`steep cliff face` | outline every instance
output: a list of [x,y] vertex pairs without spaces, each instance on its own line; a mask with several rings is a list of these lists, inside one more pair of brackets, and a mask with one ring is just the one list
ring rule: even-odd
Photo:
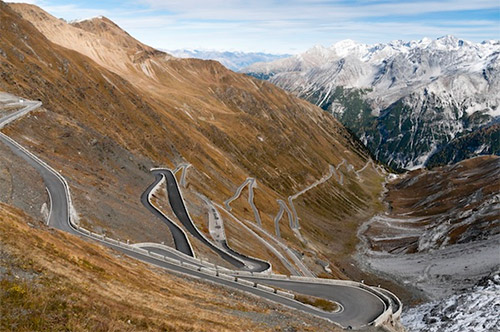
[[[13,124],[4,130],[47,160],[67,177],[75,197],[76,208],[84,225],[123,239],[165,241],[168,231],[142,208],[139,197],[153,179],[147,170],[154,166],[175,167],[182,163],[190,163],[186,196],[190,197],[190,209],[200,229],[206,229],[208,210],[198,193],[222,205],[249,176],[257,180],[254,199],[264,230],[275,235],[274,219],[280,208],[277,199],[285,200],[328,174],[330,165],[339,166],[337,177],[296,199],[295,206],[304,233],[299,239],[284,218],[280,223],[282,241],[301,252],[307,252],[305,258],[313,269],[324,270],[317,260],[333,260],[346,255],[356,242],[355,226],[376,210],[382,179],[365,150],[341,124],[320,109],[272,85],[229,70],[216,62],[191,59],[177,59],[139,43],[104,17],[70,24],[54,18],[36,7],[24,5],[13,6],[27,21],[2,4],[0,47],[0,64],[4,78],[0,83],[1,89],[31,99],[41,99],[46,109]],[[249,241],[238,241],[236,249],[271,261],[278,271],[287,272],[275,256],[260,246],[251,246]],[[256,222],[246,190],[232,205],[234,214],[239,218]],[[332,241],[332,228],[339,232],[351,229],[340,241]],[[252,237],[235,222],[233,235]],[[359,175],[353,171],[365,167]],[[228,224],[233,219],[226,215]],[[210,252],[201,252],[211,258]]]
[[[499,116],[500,66],[500,42],[490,41],[477,44],[447,36],[433,41],[426,39],[406,43],[399,41],[386,44],[366,45],[348,41],[339,42],[328,49],[318,46],[301,55],[268,63],[255,64],[243,70],[248,74],[268,80],[330,112],[355,133],[378,158],[396,168],[415,168],[426,164],[430,156],[445,147],[451,140],[470,133],[494,121]],[[492,140],[487,140],[485,149],[475,154],[499,153]],[[457,162],[455,158],[443,160],[444,163]]]

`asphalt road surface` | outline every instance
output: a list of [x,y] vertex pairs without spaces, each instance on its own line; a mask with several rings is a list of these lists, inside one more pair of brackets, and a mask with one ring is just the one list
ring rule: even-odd
[[385,308],[384,304],[381,299],[377,297],[372,293],[360,288],[340,285],[333,285],[308,282],[300,282],[288,280],[272,280],[265,278],[257,278],[243,277],[245,279],[303,294],[324,298],[333,301],[338,302],[343,308],[342,312],[329,314],[323,313],[324,317],[334,321],[345,327],[351,326],[358,328],[371,322],[378,317]]
[[158,183],[162,180],[163,176],[162,174],[157,172],[153,172],[155,176],[155,180],[146,190],[141,197],[141,201],[144,206],[152,213],[166,224],[170,230],[173,237],[175,246],[177,250],[182,252],[186,255],[193,256],[192,249],[186,236],[182,230],[172,221],[160,212],[150,203],[148,198],[150,193]]
[[26,151],[7,136],[0,132],[0,141],[11,149],[13,153],[25,160],[28,164],[38,171],[42,177],[49,192],[51,197],[51,208],[49,220],[49,225],[67,232],[74,234],[76,234],[73,228],[69,226],[68,222],[69,218],[69,208],[65,188],[63,182],[50,170],[30,155],[25,152]]
[[5,116],[0,119],[0,129],[2,128],[9,123],[26,114],[40,107],[41,107],[42,103],[40,102],[27,101],[22,103],[20,102],[17,104],[26,106],[19,110]]

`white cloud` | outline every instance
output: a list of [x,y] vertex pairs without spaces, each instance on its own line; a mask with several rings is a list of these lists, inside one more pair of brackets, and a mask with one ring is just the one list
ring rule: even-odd
[[441,13],[464,10],[476,10],[498,8],[499,4],[498,0],[471,0],[415,1],[401,1],[377,3],[373,1],[365,1],[361,4],[354,2],[350,6],[344,2],[328,1],[277,1],[257,0],[252,1],[230,0],[206,0],[202,1],[194,0],[140,0],[140,3],[149,5],[153,10],[166,10],[176,17],[188,19],[233,20],[253,20],[257,21],[268,20],[312,20],[364,18],[373,17],[387,17],[399,15],[416,15],[432,13]]
[[6,3],[24,3],[31,4],[35,5],[40,6],[40,1],[34,0],[8,0],[10,1],[6,1]]

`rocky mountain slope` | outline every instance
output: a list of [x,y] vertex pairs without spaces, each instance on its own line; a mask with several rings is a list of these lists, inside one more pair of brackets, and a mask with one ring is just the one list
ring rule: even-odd
[[[144,241],[169,242],[169,232],[165,225],[150,216],[140,203],[140,195],[154,179],[148,170],[154,166],[175,167],[189,162],[185,195],[190,213],[199,227],[209,238],[208,225],[209,209],[202,196],[221,206],[248,177],[256,178],[253,201],[262,224],[255,232],[263,238],[275,233],[275,218],[280,208],[277,199],[285,200],[327,175],[330,165],[337,166],[337,177],[295,199],[293,203],[302,228],[299,235],[284,218],[279,222],[281,241],[289,245],[315,273],[325,273],[324,262],[329,262],[333,276],[346,276],[337,265],[347,265],[357,240],[355,230],[359,223],[379,209],[378,199],[383,179],[370,160],[368,153],[339,123],[320,109],[269,84],[231,71],[214,61],[174,58],[162,52],[153,50],[133,39],[106,18],[99,18],[70,24],[49,15],[39,8],[27,5],[12,5],[26,20],[2,4],[2,34],[0,38],[2,77],[0,88],[20,96],[42,100],[44,109],[9,125],[4,131],[47,160],[68,179],[81,224],[97,232],[134,242]],[[277,256],[262,246],[257,237],[221,209],[230,244],[235,250],[270,261],[276,272],[290,273]],[[231,213],[241,221],[257,223],[255,214],[248,202],[249,192],[246,188],[231,205]],[[215,260],[219,257],[192,238],[198,256]],[[339,233],[343,233],[341,241],[331,241]],[[352,170],[364,169],[359,175]]]
[[365,268],[398,280],[414,293],[426,296],[431,301],[412,308],[408,306],[402,317],[412,331],[436,331],[489,330],[490,326],[498,326],[498,315],[495,311],[499,296],[498,279],[500,236],[500,156],[479,156],[450,165],[426,170],[416,170],[400,176],[395,176],[388,184],[384,200],[387,205],[387,211],[374,217],[360,228],[359,233],[362,242],[359,246],[358,260]]
[[430,252],[450,245],[484,240],[500,234],[500,221],[497,216],[500,206],[499,186],[500,182],[500,158],[495,156],[485,156],[471,159],[453,165],[435,169],[414,171],[394,180],[388,184],[385,200],[389,207],[388,215],[373,218],[363,235],[369,239],[370,249],[392,253],[413,253]]
[[199,50],[179,49],[177,50],[165,50],[170,54],[176,57],[185,58],[195,58],[207,60],[214,60],[219,62],[229,69],[237,71],[258,62],[268,62],[291,56],[288,54],[271,54],[259,52],[239,52],[221,51]]
[[473,287],[448,298],[442,300],[424,304],[411,309],[407,313],[404,317],[404,323],[407,327],[409,331],[422,332],[437,332],[441,331],[456,332],[467,330],[476,331],[495,331],[500,325],[500,319],[498,316],[496,308],[500,305],[500,272],[498,271],[482,279]]
[[386,44],[365,45],[346,40],[335,44],[328,48],[317,46],[302,54],[268,63],[260,63],[247,67],[242,71],[259,78],[266,79],[330,112],[355,133],[378,158],[396,168],[415,168],[426,164],[431,156],[442,149],[450,151],[443,154],[441,163],[455,162],[463,158],[480,154],[500,153],[493,138],[485,137],[484,147],[462,157],[454,144],[446,145],[453,140],[472,133],[493,122],[500,116],[499,102],[500,82],[500,41],[486,41],[482,43],[472,43],[449,35],[436,40],[424,39],[410,42],[396,41]]
[[455,138],[444,145],[437,151],[428,158],[426,165],[428,167],[440,166],[448,163],[453,163],[479,155],[485,154],[498,155],[500,150],[500,125],[497,120],[495,122],[485,125],[469,133],[466,133]]

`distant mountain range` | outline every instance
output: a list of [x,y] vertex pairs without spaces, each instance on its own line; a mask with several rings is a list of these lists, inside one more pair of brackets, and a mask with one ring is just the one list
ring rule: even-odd
[[500,154],[499,143],[500,90],[499,67],[500,41],[489,41],[475,43],[448,36],[432,40],[427,38],[411,42],[396,41],[385,44],[366,45],[349,40],[339,42],[328,48],[316,46],[301,54],[267,63],[256,63],[241,71],[261,79],[265,79],[329,111],[358,136],[377,158],[396,168],[419,168],[430,161],[432,165],[447,164],[481,154]]
[[218,61],[225,66],[225,67],[234,71],[238,71],[243,68],[251,65],[257,62],[268,62],[283,58],[289,57],[289,54],[272,54],[257,52],[252,52],[248,53],[244,52],[217,51],[211,50],[195,50],[182,49],[178,50],[164,50],[176,57],[185,58],[195,58],[209,60],[214,60]]

